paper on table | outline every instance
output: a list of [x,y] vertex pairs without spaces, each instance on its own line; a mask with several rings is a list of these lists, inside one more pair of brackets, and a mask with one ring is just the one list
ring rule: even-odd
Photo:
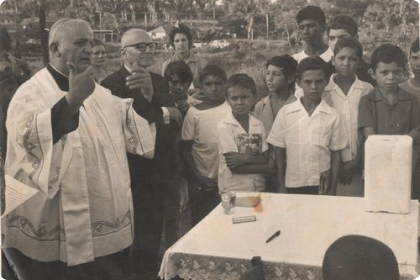
[[32,197],[40,191],[30,187],[20,182],[9,175],[5,175],[6,189],[5,195],[6,199],[5,211],[2,217],[8,214],[12,211],[17,207]]

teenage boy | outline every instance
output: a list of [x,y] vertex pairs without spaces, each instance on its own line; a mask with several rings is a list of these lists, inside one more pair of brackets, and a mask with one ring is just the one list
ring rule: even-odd
[[[350,37],[358,40],[358,25],[356,21],[351,17],[347,15],[338,15],[333,17],[331,21],[327,30],[329,47],[334,50],[336,44],[339,39],[344,38],[348,38]],[[362,60],[356,72],[357,77],[361,80],[369,83],[375,86],[375,80],[371,76],[368,71],[370,68],[369,64]],[[329,61],[330,69],[331,73],[335,73],[335,67]]]
[[[399,87],[405,73],[406,59],[404,52],[397,46],[390,44],[384,44],[374,50],[371,57],[372,77],[376,80],[377,84],[375,90],[363,97],[360,102],[359,109],[358,125],[366,140],[372,134],[394,135],[401,135],[408,134],[420,125],[419,115],[416,97]],[[411,198],[420,198],[416,196],[419,186],[414,186]],[[414,164],[416,159],[416,149],[414,149]]]
[[262,173],[274,173],[274,162],[270,161],[269,156],[265,130],[263,124],[257,119],[250,115],[250,111],[255,103],[256,91],[256,86],[254,80],[246,74],[235,74],[228,79],[226,87],[227,95],[227,101],[232,110],[226,116],[218,125],[219,147],[220,160],[219,164],[218,185],[220,193],[231,191],[253,191],[258,192],[265,190],[265,179]]
[[324,194],[335,195],[336,191],[341,160],[341,150],[347,146],[347,137],[345,129],[340,120],[340,115],[321,98],[329,78],[327,64],[320,58],[315,56],[303,59],[297,67],[297,83],[303,90],[304,96],[293,103],[285,106],[279,111],[267,141],[275,147],[275,151],[279,182],[279,192],[297,194]]
[[332,63],[337,73],[333,74],[323,96],[325,101],[340,113],[341,119],[345,126],[349,142],[345,149],[342,150],[341,154],[343,163],[340,173],[340,178],[337,191],[337,195],[354,196],[363,196],[364,192],[360,162],[361,156],[359,144],[358,129],[358,111],[360,99],[374,89],[373,86],[368,83],[360,81],[355,74],[362,60],[363,52],[362,45],[355,39],[351,37],[347,37],[338,40],[334,50],[334,56]]
[[269,93],[269,95],[260,100],[255,106],[253,115],[263,123],[267,134],[271,133],[270,132],[276,116],[279,110],[285,105],[293,102],[297,99],[294,95],[295,85],[295,80],[297,65],[297,61],[289,55],[279,55],[281,56],[276,56],[268,60],[266,64],[266,82]]
[[333,56],[333,52],[329,46],[324,42],[323,37],[326,30],[326,22],[325,15],[322,9],[316,6],[306,6],[298,12],[296,19],[299,27],[299,31],[300,35],[305,42],[305,49],[299,53],[293,55],[293,57],[298,63],[303,59],[309,56],[318,56],[322,58],[325,62],[329,62]]

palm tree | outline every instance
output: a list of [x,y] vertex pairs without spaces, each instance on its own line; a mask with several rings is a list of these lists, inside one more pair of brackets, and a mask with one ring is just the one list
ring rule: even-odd
[[247,39],[253,40],[254,34],[254,16],[257,14],[262,14],[267,15],[266,20],[268,23],[268,17],[267,13],[269,6],[269,0],[231,0],[229,1],[225,1],[225,6],[226,4],[231,14],[235,14],[246,19],[247,23]]

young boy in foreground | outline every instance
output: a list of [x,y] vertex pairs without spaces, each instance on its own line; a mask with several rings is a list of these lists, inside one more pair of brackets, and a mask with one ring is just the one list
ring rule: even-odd
[[219,151],[220,157],[219,166],[218,185],[220,193],[231,191],[253,191],[257,192],[265,190],[265,179],[262,173],[274,173],[274,162],[270,162],[265,130],[262,122],[250,115],[250,111],[255,103],[256,91],[256,86],[254,80],[246,74],[235,74],[228,79],[226,87],[228,103],[232,109],[218,125]]
[[362,61],[363,49],[360,43],[355,39],[351,37],[347,37],[338,40],[334,50],[334,56],[332,63],[337,73],[332,75],[330,82],[327,86],[323,95],[323,99],[338,112],[340,113],[341,119],[346,128],[347,136],[349,142],[346,148],[341,153],[343,163],[340,173],[340,178],[337,191],[337,195],[353,196],[364,196],[364,191],[362,178],[361,159],[361,153],[358,132],[358,111],[360,99],[374,89],[373,86],[358,79],[355,73]]
[[[419,115],[416,97],[399,87],[405,72],[406,58],[404,52],[397,46],[390,44],[384,44],[374,50],[371,57],[372,77],[376,80],[377,84],[375,90],[363,97],[360,102],[359,109],[358,126],[363,134],[365,140],[371,135],[375,134],[392,135],[403,135],[408,134],[419,126]],[[420,198],[415,196],[420,186],[414,186],[412,194],[412,198]],[[416,149],[414,149],[414,164],[416,159]],[[415,169],[415,163],[412,168]]]
[[293,103],[285,106],[279,111],[267,141],[275,147],[275,151],[279,181],[278,191],[283,193],[302,194],[324,194],[335,195],[341,161],[341,150],[347,146],[347,137],[345,129],[340,120],[340,115],[321,98],[329,78],[327,65],[320,57],[308,57],[301,61],[297,70],[297,83],[303,90],[304,96]]

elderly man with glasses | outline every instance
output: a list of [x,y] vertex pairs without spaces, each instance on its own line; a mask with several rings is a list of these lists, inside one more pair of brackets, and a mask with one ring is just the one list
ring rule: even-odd
[[155,156],[153,160],[147,159],[135,155],[127,154],[128,158],[134,206],[134,240],[130,266],[131,272],[145,279],[157,276],[157,267],[163,220],[161,185],[161,178],[165,177],[166,170],[161,166],[166,166],[165,161],[166,148],[165,143],[169,126],[179,124],[182,120],[182,115],[175,107],[173,100],[169,94],[168,83],[159,75],[146,69],[153,64],[156,45],[146,31],[139,29],[130,29],[123,34],[121,41],[121,47],[120,51],[124,64],[120,69],[103,80],[101,84],[111,90],[112,94],[122,98],[133,98],[140,100],[138,110],[139,114],[151,123],[156,123],[157,132],[156,137]]

